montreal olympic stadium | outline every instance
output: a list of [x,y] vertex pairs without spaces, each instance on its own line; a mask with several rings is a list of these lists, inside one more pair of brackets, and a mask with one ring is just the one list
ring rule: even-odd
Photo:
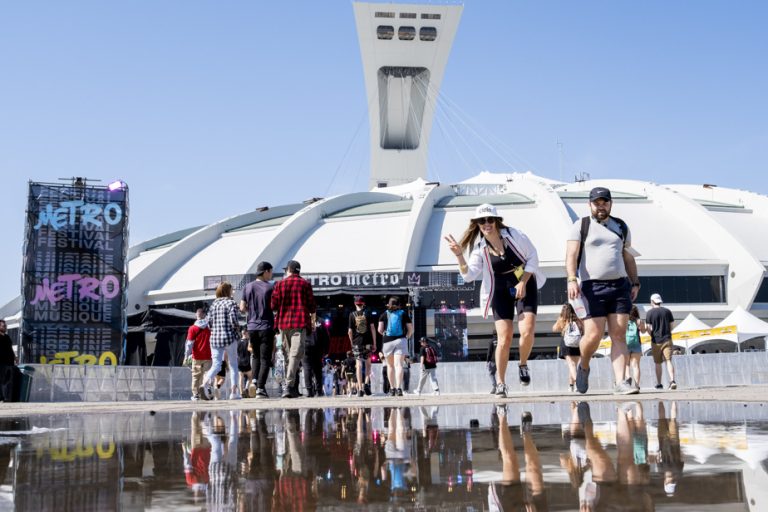
[[[546,283],[541,292],[534,356],[553,355],[559,338],[550,331],[566,295],[564,260],[567,234],[574,221],[588,214],[587,192],[597,184],[613,190],[614,213],[630,225],[642,286],[638,303],[647,306],[651,293],[660,293],[678,320],[690,313],[712,326],[740,307],[763,319],[768,318],[768,285],[765,281],[768,247],[768,196],[711,185],[673,185],[621,179],[603,179],[569,183],[559,182],[528,173],[482,172],[456,184],[426,182],[426,157],[438,92],[463,7],[354,3],[354,7],[369,105],[371,158],[370,190],[290,204],[265,206],[200,227],[193,227],[134,245],[129,252],[128,314],[135,318],[151,311],[181,316],[212,300],[216,283],[226,278],[239,289],[254,276],[258,261],[268,260],[279,270],[292,258],[302,263],[302,273],[313,283],[321,314],[326,319],[340,351],[346,338],[346,320],[356,293],[367,296],[369,305],[380,312],[389,295],[401,296],[412,310],[417,335],[434,336],[437,330],[467,329],[469,355],[483,354],[493,328],[492,321],[483,319],[478,306],[479,283],[462,283],[455,259],[442,239],[445,234],[459,235],[466,227],[471,213],[480,203],[494,203],[507,223],[524,231],[537,248]],[[18,325],[19,297],[0,310],[11,326]],[[390,234],[385,245],[379,237],[383,227]],[[440,324],[442,316],[453,318],[454,325]],[[139,328],[128,336],[146,336]],[[760,338],[757,348],[766,347]]]

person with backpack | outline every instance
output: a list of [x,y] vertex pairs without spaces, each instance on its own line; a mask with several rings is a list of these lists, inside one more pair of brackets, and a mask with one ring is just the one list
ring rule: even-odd
[[558,351],[558,357],[565,360],[568,369],[569,379],[569,391],[574,393],[577,374],[577,366],[580,355],[579,344],[583,334],[583,322],[579,319],[570,303],[567,302],[562,306],[560,315],[553,327],[553,332],[560,332],[562,337]]
[[626,366],[625,373],[626,381],[639,390],[640,386],[640,362],[642,354],[641,338],[641,334],[647,331],[646,324],[640,317],[639,311],[636,305],[633,305],[629,315],[629,317],[626,334],[626,341],[629,354],[629,360]]
[[[507,396],[506,373],[514,328],[514,315],[517,310],[520,335],[519,360],[519,376],[521,385],[527,386],[531,379],[527,362],[533,347],[538,301],[538,290],[544,285],[546,278],[540,270],[537,250],[526,235],[519,230],[506,226],[493,205],[485,203],[477,207],[468,227],[458,243],[450,233],[445,238],[451,251],[457,258],[462,279],[466,282],[471,282],[481,277],[480,302],[483,318],[487,318],[490,308],[493,315],[495,329],[499,337],[496,351],[497,383],[496,395],[503,398]],[[471,250],[468,261],[463,257],[466,250]]]
[[356,374],[358,385],[357,394],[360,398],[364,395],[371,395],[371,354],[376,351],[376,328],[370,312],[366,307],[365,300],[362,295],[356,295],[354,299],[355,311],[351,312],[349,318],[348,333],[356,363]]
[[402,384],[403,380],[403,356],[408,353],[407,340],[413,333],[413,327],[411,319],[405,310],[401,309],[399,297],[391,297],[388,302],[387,311],[380,317],[378,332],[382,335],[383,345],[382,350],[386,363],[391,396],[403,396]]
[[428,378],[432,387],[434,396],[440,394],[438,381],[436,376],[437,356],[435,349],[431,346],[426,338],[422,337],[420,340],[420,347],[419,358],[421,365],[421,372],[419,381],[416,389],[414,392],[415,395],[420,395],[422,389]]
[[590,360],[597,350],[606,327],[612,342],[610,355],[614,374],[614,394],[624,395],[638,393],[637,389],[625,382],[624,375],[628,353],[626,343],[626,330],[632,303],[636,300],[640,287],[635,259],[638,254],[631,246],[631,234],[626,222],[611,215],[612,201],[611,191],[603,187],[595,187],[590,191],[589,198],[590,215],[574,222],[567,240],[566,264],[568,300],[575,301],[582,296],[587,311],[584,320],[584,333],[580,342],[581,357],[577,369],[576,388],[582,394],[587,392],[589,384]]

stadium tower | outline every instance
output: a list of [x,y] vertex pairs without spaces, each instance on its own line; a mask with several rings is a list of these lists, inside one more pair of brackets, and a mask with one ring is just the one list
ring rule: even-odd
[[354,8],[369,107],[371,167],[370,188],[378,188],[403,184],[427,176],[428,144],[437,98],[452,44],[463,9],[461,5],[438,5],[355,3]]

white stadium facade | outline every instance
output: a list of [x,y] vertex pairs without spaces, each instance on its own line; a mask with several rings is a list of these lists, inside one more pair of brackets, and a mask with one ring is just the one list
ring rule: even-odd
[[[678,320],[691,313],[713,326],[739,306],[761,318],[768,319],[768,287],[765,283],[768,247],[768,196],[711,185],[662,185],[643,181],[608,179],[563,183],[527,173],[485,172],[453,185],[425,181],[429,137],[439,88],[463,6],[354,3],[370,113],[371,190],[285,205],[271,205],[198,227],[172,233],[133,246],[129,252],[128,315],[138,315],[150,310],[167,309],[191,311],[212,300],[213,288],[222,278],[233,281],[238,288],[253,277],[258,261],[270,261],[278,270],[293,258],[302,264],[302,273],[313,281],[323,317],[329,319],[333,336],[345,339],[346,320],[354,294],[366,294],[373,309],[380,309],[392,293],[406,299],[413,312],[418,335],[433,336],[435,311],[466,311],[470,353],[484,352],[493,322],[482,318],[476,303],[480,286],[461,282],[456,262],[443,240],[445,234],[461,235],[475,206],[488,202],[497,206],[506,223],[524,231],[536,247],[547,282],[541,291],[534,356],[553,353],[560,338],[550,331],[566,296],[564,261],[567,233],[575,221],[588,213],[587,192],[597,184],[613,191],[615,215],[625,220],[631,229],[642,286],[638,303],[646,306],[651,293],[659,292]],[[12,328],[19,325],[20,297],[0,309]]]

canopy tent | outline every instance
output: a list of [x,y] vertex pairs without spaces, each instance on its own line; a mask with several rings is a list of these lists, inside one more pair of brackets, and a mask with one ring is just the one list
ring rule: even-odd
[[692,313],[689,313],[684,320],[674,327],[672,333],[680,333],[688,331],[706,330],[711,327],[705,323],[698,318]]
[[734,341],[742,342],[752,338],[768,336],[768,322],[763,321],[739,306],[714,328],[729,326],[736,326],[737,337]]

